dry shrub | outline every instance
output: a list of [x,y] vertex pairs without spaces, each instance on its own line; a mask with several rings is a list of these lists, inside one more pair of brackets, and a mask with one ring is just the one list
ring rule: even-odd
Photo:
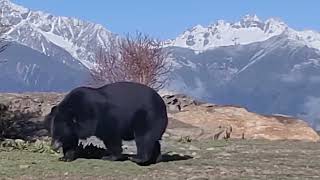
[[168,76],[172,67],[168,60],[170,53],[163,47],[163,43],[160,41],[138,32],[135,37],[128,35],[125,38],[109,37],[109,45],[107,49],[100,49],[96,57],[96,68],[91,70],[91,77],[93,84],[100,86],[104,84],[122,81],[138,82],[158,90],[162,89],[168,81]]

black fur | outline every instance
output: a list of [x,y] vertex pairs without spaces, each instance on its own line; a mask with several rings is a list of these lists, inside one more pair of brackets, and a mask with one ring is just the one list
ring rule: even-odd
[[77,157],[77,144],[79,139],[85,139],[86,137],[95,136],[102,140],[111,154],[102,158],[108,160],[123,160],[122,149],[122,140],[135,140],[137,148],[137,156],[131,159],[139,165],[149,165],[157,162],[161,154],[161,149],[159,141],[166,129],[168,121],[166,106],[160,95],[153,89],[141,84],[129,82],[119,82],[106,85],[100,88],[80,87],[73,90],[63,99],[63,101],[53,108],[46,118],[46,122],[51,122],[50,130],[54,145],[58,148],[62,146],[64,155],[60,160],[69,161],[74,161]]

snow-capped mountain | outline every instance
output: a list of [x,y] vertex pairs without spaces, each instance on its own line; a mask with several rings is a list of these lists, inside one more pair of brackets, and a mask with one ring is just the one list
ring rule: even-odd
[[[32,48],[48,56],[55,56],[57,60],[59,60],[67,64],[72,64],[74,60],[78,60],[84,65],[89,68],[92,67],[92,63],[98,48],[107,46],[108,38],[112,33],[102,26],[100,25],[68,17],[60,17],[39,11],[34,11],[15,4],[7,0],[0,0],[1,21],[6,24],[11,26],[10,30],[6,33],[9,38],[22,44]],[[61,49],[70,54],[72,58],[66,58]]]
[[297,31],[289,27],[285,23],[280,20],[273,18],[268,19],[264,21],[260,20],[255,14],[254,16],[246,15],[238,22],[231,23],[220,20],[217,23],[204,27],[202,25],[198,25],[194,27],[189,29],[183,33],[173,40],[168,40],[166,43],[167,46],[175,46],[179,47],[188,48],[198,51],[203,51],[223,46],[244,45],[256,42],[261,42],[278,35],[283,34],[287,36],[291,39],[296,40],[308,46],[308,47],[320,49],[320,33],[312,31]]
[[[252,111],[267,114],[284,114],[301,117],[312,123],[316,128],[320,123],[314,121],[319,118],[320,96],[320,33],[312,30],[296,31],[280,20],[273,18],[262,21],[256,16],[246,15],[238,22],[228,22],[221,20],[206,27],[198,25],[185,31],[181,35],[174,39],[166,41],[166,47],[173,52],[171,59],[174,65],[174,69],[170,76],[171,81],[168,85],[166,91],[184,93],[213,103],[242,105]],[[8,0],[0,0],[0,21],[12,26],[6,34],[15,43],[8,50],[0,54],[0,59],[8,59],[8,64],[0,64],[0,84],[7,84],[0,87],[0,91],[46,91],[67,90],[81,84],[86,77],[88,68],[92,68],[95,54],[97,49],[108,46],[108,38],[115,35],[100,25],[68,17],[60,17],[39,11],[35,11],[16,5]]]
[[7,61],[4,63],[0,63],[0,92],[11,92],[52,91],[56,91],[63,92],[70,89],[83,84],[83,82],[87,79],[88,75],[86,71],[81,66],[75,67],[71,67],[63,63],[41,53],[26,46],[13,42],[12,42],[8,48],[0,54],[0,60]]
[[282,21],[272,18],[262,21],[256,16],[251,16],[247,15],[238,22],[233,23],[227,22],[221,20],[214,24],[205,27],[198,25],[186,31],[175,39],[166,41],[166,46],[172,50],[173,54],[173,63],[175,68],[172,74],[172,80],[168,87],[168,91],[180,92],[185,93],[204,100],[222,104],[236,104],[247,108],[252,111],[265,114],[284,114],[299,117],[309,122],[313,127],[320,129],[319,115],[318,110],[320,106],[320,33],[312,30],[298,31],[291,28]]
[[167,88],[168,90],[187,94],[208,101],[221,104],[234,104],[246,107],[252,111],[265,114],[283,114],[297,116],[307,120],[315,127],[320,124],[317,120],[320,114],[314,110],[320,108],[320,50],[309,47],[299,41],[295,40],[284,34],[280,34],[263,41],[242,45],[217,47],[213,49],[204,51],[200,53],[188,48],[171,47],[173,54],[174,64],[175,68],[172,74],[172,80]]

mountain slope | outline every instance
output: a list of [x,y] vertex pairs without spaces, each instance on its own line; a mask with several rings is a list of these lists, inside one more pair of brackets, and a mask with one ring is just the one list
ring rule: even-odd
[[293,40],[284,34],[273,37],[265,41],[243,45],[220,47],[200,53],[196,53],[192,50],[183,48],[172,48],[175,61],[175,69],[173,73],[173,80],[168,89],[185,93],[201,99],[221,104],[236,104],[246,107],[252,111],[265,114],[284,114],[303,117],[310,121],[316,120],[315,113],[312,109],[316,109],[313,105],[319,106],[319,103],[314,103],[309,107],[311,102],[320,97],[320,51],[316,49],[303,45],[299,41]]
[[[68,64],[73,60],[78,60],[88,68],[92,67],[92,63],[98,48],[107,46],[109,36],[112,36],[111,32],[100,25],[80,20],[74,18],[53,16],[53,15],[39,11],[33,11],[10,2],[9,0],[0,0],[1,21],[11,26],[11,29],[7,32],[7,36],[11,39],[34,49],[48,56],[56,56],[56,60],[63,61]],[[62,49],[71,55],[72,59],[63,58],[65,53],[60,50]]]
[[[296,31],[281,21],[273,18],[262,21],[256,16],[247,15],[238,22],[231,22],[219,21],[206,27],[199,25],[189,29],[173,40],[166,41],[166,47],[173,52],[172,61],[174,65],[174,69],[171,75],[171,81],[166,90],[171,91],[177,91],[215,103],[228,104],[237,104],[246,107],[252,111],[267,114],[279,113],[302,117],[310,121],[316,120],[320,115],[317,110],[320,106],[320,73],[319,69],[320,59],[320,33],[313,31]],[[0,65],[0,68],[5,68],[0,81],[8,85],[5,90],[29,91],[50,90],[67,90],[83,81],[86,77],[88,68],[93,67],[94,54],[97,49],[108,46],[108,38],[115,35],[100,25],[72,18],[55,16],[39,11],[33,11],[14,4],[7,0],[0,0],[1,20],[12,27],[7,33],[8,37],[17,43],[13,48],[0,56],[9,60],[10,66]],[[39,71],[28,71],[34,64],[41,67]],[[24,63],[24,73],[19,72],[20,63]],[[36,78],[42,78],[40,84]],[[21,58],[18,54],[25,54]],[[54,83],[49,80],[54,78]]]
[[176,38],[172,40],[168,40],[166,43],[167,46],[173,46],[187,48],[198,51],[203,51],[223,46],[239,45],[243,45],[252,43],[257,42],[262,42],[270,38],[278,35],[283,34],[287,35],[289,39],[296,40],[303,44],[308,46],[308,47],[320,49],[320,33],[312,31],[297,31],[289,27],[283,22],[277,19],[272,18],[262,21],[255,15],[254,16],[246,15],[238,22],[231,23],[220,20],[217,23],[209,25],[208,27],[204,27],[200,25],[194,27],[187,30]]
[[11,43],[9,47],[4,51],[0,55],[0,59],[7,61],[0,64],[0,80],[1,84],[0,89],[1,92],[11,92],[46,91],[65,91],[80,85],[84,82],[88,76],[87,71],[83,71],[83,66],[80,65],[72,67],[68,66],[61,62],[56,61],[50,57],[40,53],[37,51],[25,46],[15,43]]

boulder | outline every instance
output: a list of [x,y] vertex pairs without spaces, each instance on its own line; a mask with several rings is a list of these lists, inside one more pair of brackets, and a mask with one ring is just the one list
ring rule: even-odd
[[207,105],[193,106],[186,107],[183,111],[169,115],[169,117],[202,129],[205,131],[199,139],[219,139],[223,138],[242,139],[257,139],[280,140],[302,140],[316,142],[320,140],[320,138],[316,131],[311,128],[307,123],[302,120],[294,118],[294,117],[278,115],[262,115],[247,111],[245,108],[234,106],[222,106],[205,104]]
[[55,93],[32,93],[20,94],[6,93],[2,93],[0,96],[0,138],[8,138],[30,140],[34,140],[48,135],[48,131],[44,129],[42,122],[45,115],[50,111],[51,107],[61,101],[64,95]]
[[193,106],[203,104],[203,102],[198,101],[191,98],[185,95],[181,94],[176,94],[174,95],[163,95],[162,97],[165,102],[167,106],[168,112],[173,113],[181,111],[185,108],[189,106]]

